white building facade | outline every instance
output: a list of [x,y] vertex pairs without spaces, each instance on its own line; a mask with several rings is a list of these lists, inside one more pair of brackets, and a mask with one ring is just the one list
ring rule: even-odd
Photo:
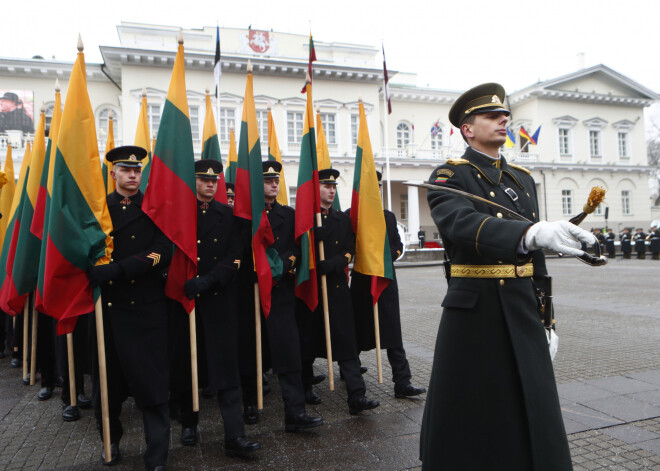
[[[538,142],[521,153],[520,144],[502,151],[509,160],[530,169],[536,181],[542,220],[567,219],[580,212],[592,185],[607,189],[608,225],[616,231],[626,227],[648,227],[652,217],[644,129],[644,108],[660,98],[656,93],[601,64],[511,93],[508,98],[512,114],[511,130],[517,138],[520,125],[531,134],[541,126]],[[343,209],[349,208],[358,130],[358,99],[364,102],[377,167],[387,176],[386,161],[390,161],[391,195],[384,184],[384,200],[405,227],[407,243],[416,244],[418,228],[425,228],[428,242],[438,235],[431,219],[424,190],[403,184],[407,181],[425,182],[433,169],[448,158],[460,157],[465,146],[459,132],[448,123],[448,109],[461,92],[416,87],[414,75],[389,71],[393,113],[387,116],[382,89],[382,57],[377,47],[314,41],[317,59],[313,66],[313,99],[321,114],[333,166],[341,172],[338,191]],[[197,155],[201,153],[205,89],[210,88],[222,154],[227,159],[230,127],[240,130],[247,61],[254,65],[254,89],[263,158],[267,157],[267,106],[271,104],[291,202],[295,205],[295,190],[306,96],[300,93],[307,68],[309,36],[294,34],[225,28],[220,30],[222,53],[222,73],[218,101],[214,96],[214,76],[215,26],[183,31],[186,60],[186,82],[194,144]],[[177,46],[178,27],[123,23],[118,28],[120,47],[100,46],[103,64],[87,64],[88,89],[96,119],[101,156],[106,145],[109,111],[113,112],[116,145],[133,144],[143,87],[147,91],[150,130],[155,136],[168,89]],[[45,104],[48,118],[52,115],[55,79],[59,80],[64,102],[72,62],[26,59],[0,58],[0,90],[29,90],[33,92],[36,124],[41,103]],[[12,142],[16,176],[30,135],[0,132],[0,157],[4,163],[7,144]],[[584,228],[605,226],[605,209],[583,222]],[[486,75],[477,81],[489,81]]]

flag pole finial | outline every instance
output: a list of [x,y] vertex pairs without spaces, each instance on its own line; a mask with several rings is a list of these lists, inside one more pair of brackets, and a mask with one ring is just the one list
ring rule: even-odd
[[247,67],[247,71],[248,73],[252,73],[253,71],[253,67],[250,59],[248,59]]
[[143,87],[142,92],[142,98],[146,98],[147,96],[146,87]]
[[358,97],[358,101],[359,103],[363,103],[362,97],[360,94]]
[[272,106],[271,107],[271,102],[269,99],[267,102],[267,111],[269,111],[270,113]]
[[43,115],[45,112],[45,102],[42,101],[42,103],[40,111]]
[[60,79],[56,79],[55,88],[56,93],[59,93],[61,89],[60,87],[59,80]]
[[229,124],[230,128],[230,131],[234,131],[234,124],[233,120],[232,121],[231,120]]
[[184,44],[182,28],[179,28],[178,39],[178,43],[179,45],[183,45]]
[[108,119],[111,120],[113,119],[113,113],[111,108],[108,113]]
[[306,73],[305,81],[306,79],[306,84],[311,83],[311,78],[308,71]]
[[210,90],[207,84],[205,91],[206,95],[209,95],[210,94]]
[[82,39],[81,34],[79,33],[77,45],[77,48],[80,53],[82,53],[84,49],[84,45]]
[[320,112],[320,104],[317,103],[316,107],[316,111],[318,115]]

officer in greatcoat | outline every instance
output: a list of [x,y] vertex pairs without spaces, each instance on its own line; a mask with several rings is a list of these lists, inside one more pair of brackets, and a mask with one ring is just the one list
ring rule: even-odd
[[[263,355],[269,358],[269,365],[278,378],[285,410],[285,431],[294,432],[321,426],[323,422],[322,418],[306,415],[305,398],[301,374],[302,365],[300,340],[296,316],[295,282],[293,273],[300,254],[300,249],[295,241],[295,214],[293,208],[279,204],[276,199],[279,189],[279,177],[283,166],[277,161],[262,161],[264,185],[265,209],[275,242],[272,246],[282,263],[282,275],[274,284],[271,291],[271,308],[267,319],[261,312],[262,333],[267,337],[263,339],[263,344],[267,351]],[[244,419],[252,423],[259,421],[256,412],[256,378],[256,368],[248,372],[249,365],[245,365],[241,372],[249,383],[243,383],[243,387],[252,391],[243,397],[254,402],[245,404],[246,408]],[[241,334],[244,349],[255,352],[254,323],[249,318],[254,319],[254,309],[249,315],[246,311],[243,321],[246,332]],[[254,276],[249,287],[254,286]]]
[[624,259],[631,259],[632,247],[631,241],[632,239],[631,234],[629,228],[625,228],[619,236],[620,237],[621,249]]
[[[399,258],[403,250],[403,245],[398,231],[396,216],[390,210],[383,210],[384,214],[389,245],[391,253],[393,278],[381,294],[378,301],[378,309],[380,333],[380,347],[387,350],[387,357],[392,370],[392,379],[394,383],[395,397],[402,398],[416,396],[422,394],[427,391],[411,384],[412,375],[403,345],[400,311],[398,285],[393,262]],[[371,295],[371,276],[363,274],[353,269],[351,276],[351,293],[359,351],[368,351],[376,348],[375,337],[373,299]],[[383,174],[377,171],[379,185]],[[350,214],[350,209],[346,212]]]
[[637,228],[635,233],[632,238],[633,239],[638,259],[645,259],[646,253],[646,245],[645,243],[647,235],[643,232],[642,228]]
[[303,381],[306,391],[307,403],[320,403],[320,398],[312,391],[313,375],[312,365],[315,358],[326,357],[324,315],[322,298],[321,275],[326,274],[326,280],[332,353],[332,359],[338,362],[341,375],[345,381],[347,392],[347,400],[350,414],[355,415],[365,410],[374,409],[380,405],[379,401],[369,399],[365,396],[366,386],[360,370],[355,325],[348,281],[348,264],[352,261],[355,251],[355,236],[352,230],[350,217],[338,210],[331,208],[336,195],[336,188],[339,171],[335,169],[326,169],[318,171],[322,216],[322,227],[314,229],[316,238],[324,244],[324,261],[319,260],[319,250],[315,251],[318,282],[318,304],[312,312],[301,299],[298,304],[303,346]]
[[[111,465],[119,462],[119,442],[124,431],[119,419],[123,402],[129,396],[133,396],[138,408],[142,412],[146,444],[144,459],[147,469],[165,469],[167,462],[170,428],[168,409],[168,324],[166,299],[164,291],[164,272],[172,258],[172,243],[141,209],[143,194],[139,190],[141,178],[141,161],[146,155],[146,149],[134,146],[123,146],[106,153],[106,159],[113,163],[112,178],[116,180],[116,191],[106,196],[113,227],[114,250],[110,264],[96,266],[89,271],[90,283],[101,287],[103,306],[111,443]],[[94,407],[99,429],[103,433],[98,373],[95,367]],[[102,461],[106,464],[103,452]]]
[[[241,262],[245,237],[244,225],[234,216],[231,208],[214,200],[219,176],[222,172],[222,164],[217,160],[204,159],[195,162],[197,206],[197,276],[187,281],[184,287],[186,296],[190,299],[195,299],[197,355],[199,384],[208,388],[217,398],[224,425],[225,455],[244,457],[259,449],[260,445],[245,438],[245,431],[242,416],[237,337],[238,333],[238,299],[236,274]],[[181,412],[181,443],[188,446],[196,445],[197,440],[198,413],[192,411],[192,396],[191,383],[182,379],[190,377],[190,351],[189,316],[179,303],[174,303],[171,319],[171,333],[173,357],[173,374],[177,379],[173,384]]]
[[506,140],[510,111],[504,106],[505,92],[500,84],[479,85],[460,96],[450,110],[449,121],[461,131],[469,146],[461,159],[450,160],[433,171],[429,184],[461,190],[501,205],[533,222],[510,219],[505,211],[469,198],[439,190],[428,190],[429,206],[451,263],[450,278],[437,338],[433,365],[422,424],[420,450],[424,470],[446,470],[569,471],[572,466],[545,330],[539,313],[535,285],[545,280],[546,272],[543,248],[571,255],[583,255],[579,242],[595,243],[595,236],[566,221],[538,222],[539,210],[534,181],[527,169],[508,163],[498,151]]
[[652,226],[649,232],[648,239],[650,242],[650,246],[649,248],[652,255],[653,260],[660,260],[660,231],[657,226]]
[[608,257],[614,259],[616,255],[615,243],[616,237],[612,229],[608,229],[605,238],[605,244],[606,250],[608,254]]

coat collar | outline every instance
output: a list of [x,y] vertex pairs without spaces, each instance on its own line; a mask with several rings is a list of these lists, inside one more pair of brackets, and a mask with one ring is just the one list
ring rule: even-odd
[[520,183],[520,178],[516,171],[509,166],[505,158],[500,153],[499,168],[495,165],[495,161],[489,158],[484,154],[468,147],[463,157],[465,159],[469,161],[471,166],[475,168],[493,185],[499,185],[502,177],[502,173],[507,173],[516,183],[522,190],[524,188]]

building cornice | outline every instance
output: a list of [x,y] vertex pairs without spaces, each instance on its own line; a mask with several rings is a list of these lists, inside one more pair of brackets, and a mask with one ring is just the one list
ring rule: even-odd
[[[57,61],[37,59],[27,59],[5,58],[0,57],[0,76],[24,77],[41,79],[45,79],[49,78],[53,79],[68,80],[70,76],[74,63],[73,62]],[[93,63],[86,63],[86,72],[88,81],[99,81],[110,82],[103,73],[101,64]]]
[[[409,86],[404,86],[393,84],[389,84],[390,96],[393,101],[399,101],[421,103],[430,103],[451,105],[460,96],[461,92],[452,91],[427,88],[421,88]],[[383,98],[383,91],[381,88],[380,93],[380,98]]]

